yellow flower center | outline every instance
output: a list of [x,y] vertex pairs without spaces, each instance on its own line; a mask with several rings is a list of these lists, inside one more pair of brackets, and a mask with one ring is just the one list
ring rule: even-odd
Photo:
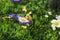
[[23,18],[19,21],[24,22],[26,22],[27,19],[25,18]]
[[59,22],[55,21],[57,22],[54,22],[54,25],[57,26],[59,25]]

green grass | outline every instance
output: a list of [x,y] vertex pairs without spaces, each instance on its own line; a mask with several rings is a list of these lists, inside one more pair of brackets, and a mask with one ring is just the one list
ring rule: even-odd
[[[0,40],[60,40],[60,33],[59,35],[60,30],[58,27],[56,31],[54,31],[52,30],[51,25],[51,20],[54,19],[55,19],[55,15],[59,15],[59,12],[58,14],[52,9],[48,7],[49,5],[48,6],[49,2],[48,0],[43,1],[37,0],[36,1],[34,0],[26,1],[28,0],[22,0],[20,3],[16,2],[18,3],[14,3],[9,0],[3,0],[1,1],[0,2]],[[11,19],[7,19],[3,20],[3,17],[7,15],[8,14],[12,13],[16,13],[21,16],[25,16],[26,15],[25,12],[22,11],[22,9],[25,5],[26,6],[28,11],[27,12],[33,11],[32,12],[32,14],[31,15],[33,19],[31,23],[30,22],[30,26],[26,29],[24,29],[21,27],[22,25],[18,23],[19,22],[14,19],[12,21]],[[45,16],[47,13],[47,16],[49,11],[53,12],[51,13],[53,14],[48,16],[50,17],[46,18]],[[47,7],[44,6],[44,4],[47,4]],[[48,1],[48,2],[47,3],[47,1]]]

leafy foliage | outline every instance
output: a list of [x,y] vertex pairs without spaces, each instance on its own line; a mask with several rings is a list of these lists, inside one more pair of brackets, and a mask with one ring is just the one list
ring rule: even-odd
[[[1,0],[0,3],[0,40],[60,40],[59,37],[60,33],[59,35],[60,29],[58,29],[55,31],[52,30],[50,21],[55,18],[56,15],[59,15],[59,13],[57,14],[53,9],[49,8],[49,1],[51,0],[47,1],[49,0],[27,0],[29,1],[25,0],[21,0],[21,2],[11,2],[11,0]],[[28,12],[32,11],[32,15],[31,15],[33,19],[31,23],[30,22],[30,26],[26,29],[24,29],[20,26],[23,26],[19,24],[17,20],[16,22],[16,20],[11,18],[12,19],[7,19],[3,20],[3,16],[7,16],[6,15],[11,13],[15,13],[21,16],[25,16],[26,15],[25,12],[22,11],[22,9],[25,5],[26,7],[28,11]],[[51,13],[53,14],[48,16],[50,17],[46,18],[45,16],[46,14],[47,16],[49,11],[53,12]],[[46,6],[46,4],[47,4],[47,5]]]

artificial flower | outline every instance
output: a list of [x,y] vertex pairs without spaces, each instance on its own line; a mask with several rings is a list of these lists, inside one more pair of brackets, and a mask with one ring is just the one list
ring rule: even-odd
[[56,30],[56,27],[58,27],[59,29],[60,25],[60,20],[55,20],[55,19],[51,21],[52,25],[52,29],[55,30]]

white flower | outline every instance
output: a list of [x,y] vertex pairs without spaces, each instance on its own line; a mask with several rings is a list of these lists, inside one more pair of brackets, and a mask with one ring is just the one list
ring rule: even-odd
[[55,19],[51,21],[52,25],[52,29],[55,30],[56,30],[56,27],[58,27],[59,29],[60,25],[60,20],[55,20]]
[[45,17],[50,17],[47,15],[45,15]]
[[56,30],[56,27],[52,25],[52,29],[55,30]]
[[60,15],[55,17],[57,18],[56,19],[60,20]]
[[47,13],[50,15],[52,15],[52,13],[50,12]]

